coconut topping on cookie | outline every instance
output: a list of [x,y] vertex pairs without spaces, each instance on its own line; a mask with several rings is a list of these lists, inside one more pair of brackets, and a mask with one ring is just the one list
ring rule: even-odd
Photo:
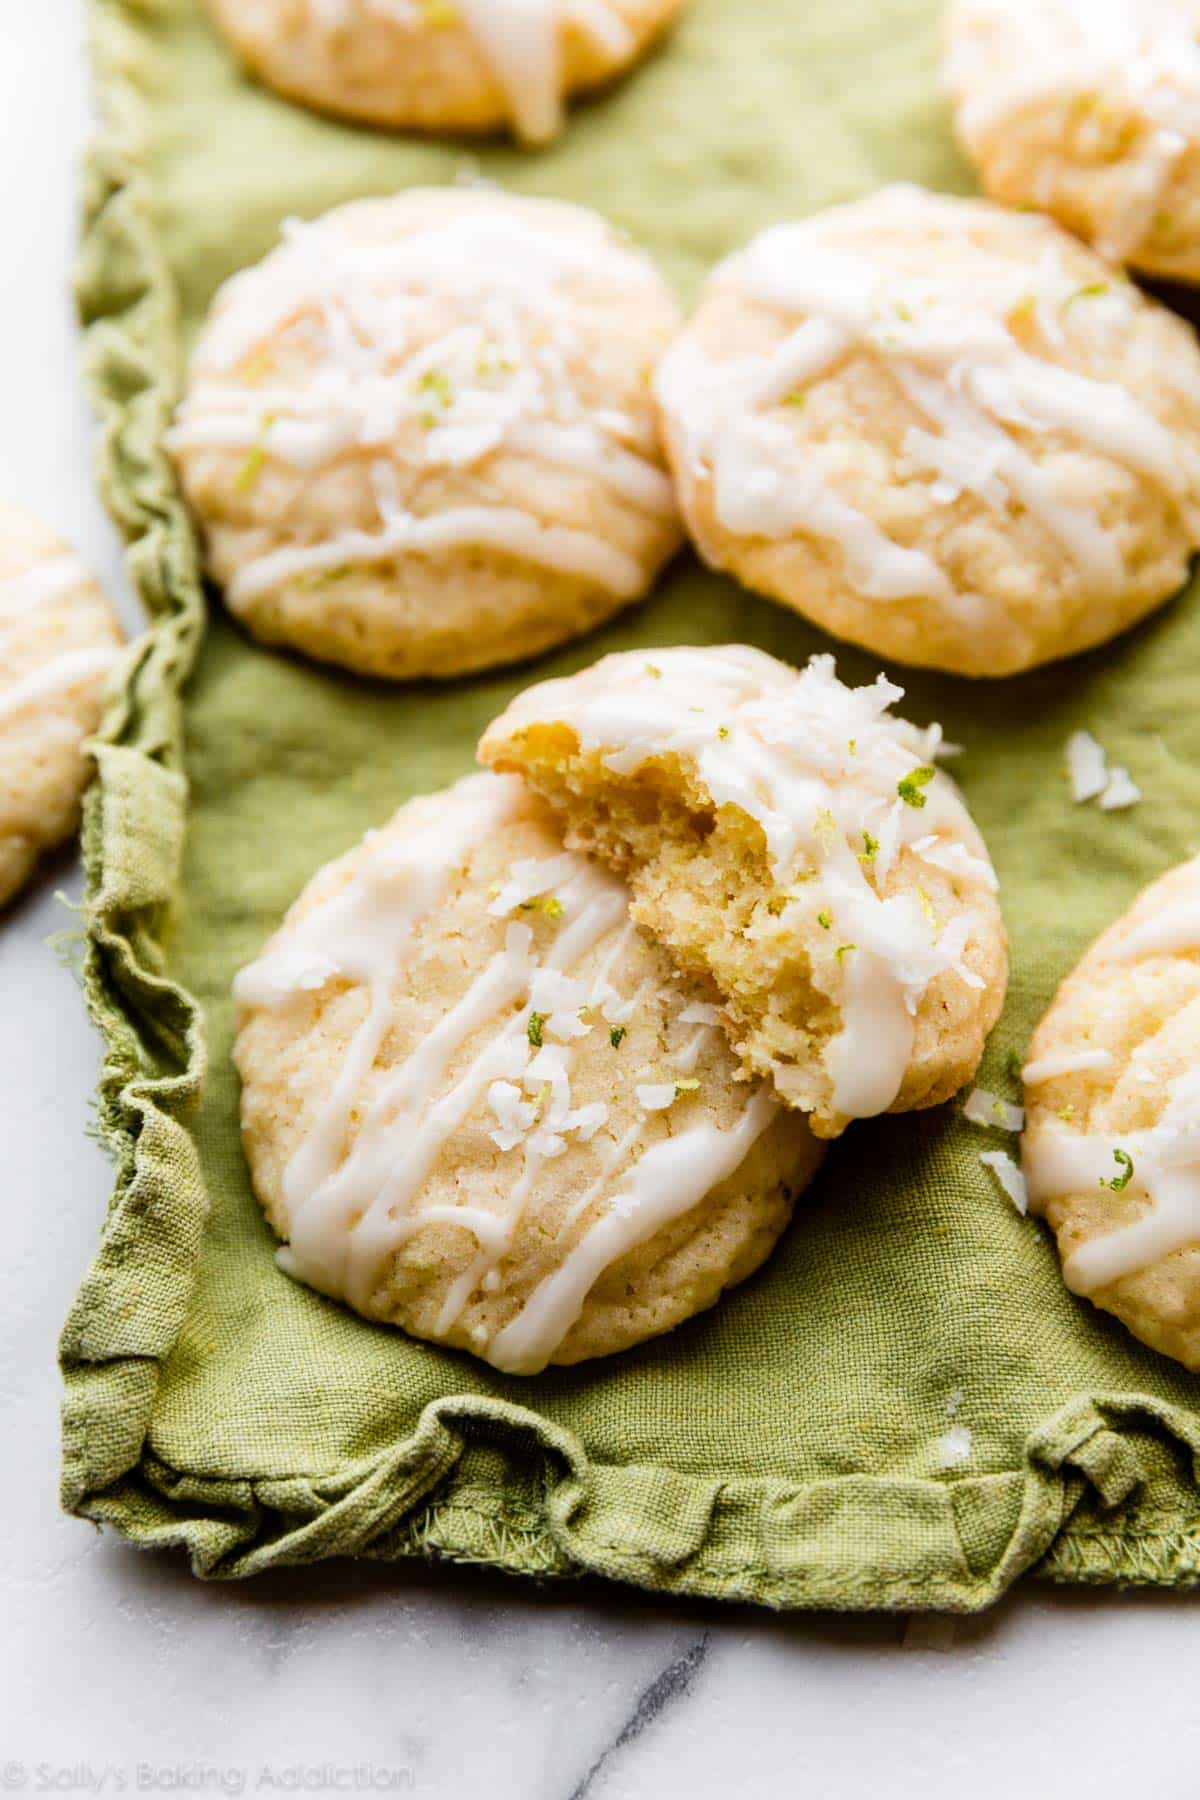
[[[375,1066],[395,1018],[395,992],[418,927],[429,925],[477,844],[514,823],[530,805],[518,781],[482,775],[410,808],[404,834],[367,844],[356,876],[285,929],[234,984],[241,1015],[288,1008],[337,984],[363,986],[370,999],[327,1094],[282,1174],[281,1265],[289,1274],[368,1313],[397,1251],[433,1223],[453,1224],[474,1233],[478,1250],[449,1286],[427,1334],[453,1339],[471,1299],[496,1290],[527,1211],[551,1167],[573,1152],[587,1157],[587,1172],[558,1227],[563,1251],[500,1330],[472,1333],[471,1348],[501,1369],[528,1374],[551,1361],[604,1271],[694,1207],[737,1170],[780,1112],[766,1087],[747,1089],[729,1126],[714,1124],[694,1070],[704,1043],[720,1046],[713,1008],[620,986],[634,928],[624,885],[586,858],[568,853],[517,860],[485,901],[485,917],[495,921],[496,947],[430,1030],[380,1078]],[[480,1126],[504,1161],[506,1202],[498,1212],[466,1191],[453,1204],[429,1203],[428,1180],[449,1145]],[[656,1068],[634,1060],[622,1050],[635,1009],[662,1007],[664,1047]],[[600,1049],[610,1099],[576,1091],[578,1058]]]
[[[672,845],[681,822],[657,818],[647,832],[596,833],[589,811],[598,794],[610,820],[609,799],[640,779],[682,787],[711,847],[713,823],[732,810],[757,827],[765,857],[761,873],[694,863],[666,876],[666,887],[713,889],[720,881],[755,885],[755,908],[736,933],[752,968],[724,968],[730,938],[713,917],[708,967],[742,1029],[754,1025],[744,1010],[747,985],[800,959],[817,994],[834,1003],[839,1022],[822,1049],[825,1093],[817,1111],[844,1119],[884,1112],[899,1099],[913,1054],[917,1016],[931,987],[941,979],[976,993],[989,983],[968,957],[968,945],[996,935],[995,876],[952,782],[935,768],[941,729],[919,732],[889,712],[904,692],[881,675],[871,686],[851,689],[838,680],[832,657],[816,657],[800,673],[748,647],[627,653],[605,659],[588,672],[528,689],[486,733],[480,749],[483,761],[520,770],[568,819],[568,838],[631,865],[637,916],[678,953],[684,947],[665,921],[642,911],[646,868],[656,861],[655,830]],[[790,1092],[789,1072],[771,1057],[750,1063]],[[936,877],[953,906],[940,912],[928,891]],[[668,890],[659,894],[663,914],[678,913]],[[801,1104],[811,1104],[811,1072],[801,1083]],[[683,955],[689,967],[698,953],[694,943]],[[569,759],[586,771],[574,780]]]

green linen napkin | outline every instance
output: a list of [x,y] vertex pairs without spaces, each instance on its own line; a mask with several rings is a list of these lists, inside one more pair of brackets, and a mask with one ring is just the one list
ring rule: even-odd
[[[431,1553],[544,1575],[596,1571],[653,1588],[790,1606],[981,1608],[1029,1568],[1062,1580],[1191,1583],[1200,1572],[1200,1383],[1065,1291],[1044,1229],[1018,1216],[978,1157],[1010,1141],[965,1124],[958,1107],[856,1127],[836,1148],[767,1270],[706,1316],[626,1356],[522,1382],[368,1323],[286,1279],[246,1180],[229,1055],[231,975],[254,954],[309,875],[409,797],[467,771],[478,731],[528,679],[573,669],[618,646],[744,640],[798,663],[827,642],[805,624],[681,558],[651,602],[539,666],[447,685],[387,688],[254,647],[200,588],[192,534],[159,443],[188,343],[218,282],[272,245],[282,218],[416,182],[448,182],[476,169],[516,190],[594,203],[653,251],[687,298],[710,263],[760,225],[900,179],[968,189],[935,85],[935,6],[927,0],[696,0],[671,42],[629,81],[574,113],[566,136],[547,152],[414,141],[324,121],[245,82],[191,0],[91,0],[104,126],[90,159],[80,284],[107,499],[130,538],[130,567],[152,620],[98,743],[100,778],[87,808],[88,1000],[106,1038],[99,1116],[118,1174],[101,1244],[63,1334],[65,1505],[145,1546],[184,1545],[198,1574],[231,1577],[342,1553],[394,1558]],[[1166,866],[1195,850],[1199,616],[1191,594],[1103,652],[1011,682],[982,684],[900,672],[915,719],[939,718],[966,750],[958,771],[1000,871],[1015,978],[982,1078],[1012,1094],[1003,1068],[1090,937]],[[1088,725],[1145,789],[1142,805],[1120,815],[1072,805],[1060,770],[1067,733]],[[966,1459],[947,1469],[941,1443],[952,1424],[970,1433]],[[862,681],[877,662],[842,650],[841,673]]]

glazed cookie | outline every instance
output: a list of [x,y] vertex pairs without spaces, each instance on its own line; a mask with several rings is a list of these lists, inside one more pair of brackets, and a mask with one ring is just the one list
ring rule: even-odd
[[1174,279],[1200,281],[1200,3],[1196,0],[956,0],[948,15],[942,80],[953,102],[958,135],[989,193],[1009,205],[1033,205],[1053,215],[1110,260]]
[[976,676],[1008,674],[1098,644],[1133,623],[1181,587],[1200,536],[1200,352],[1189,326],[1140,294],[1049,220],[894,187],[863,202],[766,231],[713,274],[695,317],[660,367],[657,390],[686,523],[706,559],[836,634],[892,658]]
[[853,1118],[930,1106],[947,1098],[973,1074],[1002,1002],[1007,978],[1006,943],[988,854],[953,782],[933,767],[941,732],[922,732],[887,711],[904,692],[883,679],[854,690],[837,680],[832,657],[817,657],[800,673],[753,649],[732,647],[611,655],[581,674],[525,690],[483,737],[480,759],[495,768],[520,772],[566,822],[566,839],[629,877],[635,898],[631,912],[691,975],[711,983],[723,1001],[726,1030],[747,1075],[770,1076],[786,1104],[810,1114],[817,1135],[834,1136]]
[[98,726],[105,683],[118,656],[121,634],[110,603],[77,558],[40,521],[0,503],[0,905],[25,883],[42,853],[68,838],[77,827],[81,797],[92,772],[82,743]]
[[788,1220],[793,1197],[813,1176],[821,1151],[802,1120],[780,1108],[766,1087],[743,1085],[701,988],[678,979],[662,951],[629,919],[625,887],[586,858],[567,852],[550,815],[516,778],[481,774],[402,808],[389,825],[316,875],[260,958],[236,980],[243,1138],[256,1190],[273,1227],[288,1243],[279,1260],[288,1273],[372,1318],[474,1353],[506,1372],[524,1374],[617,1351],[680,1324],[763,1263]]
[[294,101],[381,126],[438,131],[489,132],[508,127],[528,143],[548,142],[562,129],[565,98],[611,80],[637,61],[681,11],[687,0],[207,0],[212,15],[249,71]]
[[1056,1233],[1067,1286],[1118,1317],[1141,1340],[1195,1370],[1200,1369],[1200,971],[1200,857],[1174,869],[1143,892],[1130,911],[1095,943],[1060,989],[1033,1039],[1025,1075],[1027,1125],[1022,1156],[1031,1209],[1045,1216]]
[[682,535],[657,435],[649,386],[652,368],[679,321],[675,300],[651,264],[592,213],[553,201],[515,198],[494,191],[441,189],[352,203],[311,224],[288,227],[282,247],[223,287],[192,359],[184,398],[168,441],[205,540],[209,568],[234,613],[256,637],[367,673],[399,678],[448,675],[526,657],[590,628],[645,592]]

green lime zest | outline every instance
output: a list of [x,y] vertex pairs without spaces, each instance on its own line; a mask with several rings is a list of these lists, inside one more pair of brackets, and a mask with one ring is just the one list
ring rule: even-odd
[[444,408],[449,406],[453,397],[450,379],[442,369],[432,368],[423,372],[416,384],[416,392],[424,394],[432,394]]
[[238,470],[234,480],[235,493],[241,494],[247,492],[257,479],[266,460],[266,448],[264,439],[275,421],[276,415],[272,413],[263,416],[260,429],[260,441],[251,448]]
[[556,920],[562,916],[564,909],[562,902],[555,896],[544,896],[524,901],[519,904],[519,910],[527,912],[532,911],[539,912],[549,919]]
[[546,1015],[535,1011],[530,1014],[527,1026],[527,1036],[529,1044],[534,1048],[541,1048],[543,1044],[543,1028],[546,1021]]
[[1108,1179],[1101,1178],[1100,1185],[1114,1192],[1120,1192],[1128,1186],[1134,1174],[1133,1160],[1127,1152],[1118,1148],[1113,1151],[1114,1160],[1122,1171],[1119,1175]]
[[239,468],[234,479],[234,491],[239,494],[244,494],[253,486],[261,471],[266,459],[266,451],[262,445],[257,445],[249,451]]
[[627,1034],[627,1028],[621,1025],[611,1027],[609,1037],[610,1045],[615,1049],[619,1048],[623,1040]]
[[1070,294],[1063,304],[1063,311],[1068,310],[1076,301],[1081,299],[1101,296],[1109,292],[1109,283],[1105,281],[1093,281],[1083,285]]
[[927,802],[927,797],[921,790],[932,780],[936,772],[934,765],[924,765],[915,768],[898,782],[897,791],[900,798],[909,806],[919,809],[924,808]]

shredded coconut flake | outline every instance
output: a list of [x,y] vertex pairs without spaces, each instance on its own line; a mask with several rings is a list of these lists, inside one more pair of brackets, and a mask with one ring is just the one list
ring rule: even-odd
[[986,1152],[981,1154],[980,1162],[992,1170],[1006,1194],[1021,1215],[1025,1216],[1028,1211],[1028,1192],[1025,1177],[1013,1158],[1005,1152]]
[[1108,776],[1105,753],[1098,741],[1087,731],[1077,731],[1068,740],[1065,751],[1073,801],[1080,804],[1098,796],[1104,791]]
[[646,1112],[663,1111],[670,1107],[676,1097],[676,1083],[666,1083],[664,1084],[641,1084],[637,1086],[636,1093],[639,1106]]
[[1023,1130],[1025,1117],[1023,1108],[1010,1103],[988,1090],[975,1088],[963,1106],[964,1117],[973,1124],[1015,1132]]
[[942,1469],[948,1469],[960,1466],[968,1460],[972,1449],[972,1434],[966,1426],[955,1425],[939,1440],[938,1447],[940,1461]]
[[720,1010],[717,1006],[705,1003],[692,1003],[679,1014],[680,1024],[691,1024],[709,1026],[714,1026],[720,1023],[721,1015]]
[[1125,768],[1116,765],[1110,772],[1107,784],[1098,802],[1102,811],[1122,810],[1137,804],[1142,797],[1141,791],[1133,781]]
[[524,1100],[520,1089],[505,1080],[492,1083],[488,1091],[488,1104],[498,1122],[499,1129],[490,1134],[493,1142],[503,1151],[512,1150],[524,1141],[526,1134],[534,1123],[536,1112],[534,1105]]
[[488,913],[493,916],[502,917],[512,912],[518,906],[546,894],[556,885],[567,882],[578,870],[578,862],[569,852],[556,857],[544,859],[523,859],[514,863],[509,872],[509,879],[488,906]]
[[565,1128],[575,1131],[582,1142],[589,1142],[596,1132],[606,1124],[609,1116],[609,1108],[603,1103],[594,1101],[570,1113],[565,1122]]
[[913,850],[927,863],[946,872],[968,879],[981,881],[994,892],[998,890],[998,882],[993,870],[983,859],[973,856],[962,843],[944,842],[936,836],[928,836],[912,844]]
[[1136,804],[1142,798],[1141,791],[1123,766],[1108,767],[1105,751],[1095,738],[1084,730],[1072,735],[1067,744],[1067,765],[1073,798],[1077,804],[1097,798],[1102,811],[1123,810]]

